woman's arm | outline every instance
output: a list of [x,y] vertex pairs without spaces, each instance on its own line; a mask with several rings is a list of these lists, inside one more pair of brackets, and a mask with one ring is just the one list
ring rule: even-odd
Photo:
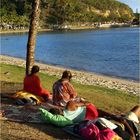
[[67,86],[68,92],[69,90],[69,94],[71,98],[75,98],[77,95],[77,93],[74,88],[72,84],[70,83],[68,83]]

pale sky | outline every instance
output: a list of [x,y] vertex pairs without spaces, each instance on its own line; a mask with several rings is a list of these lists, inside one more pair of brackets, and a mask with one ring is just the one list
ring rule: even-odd
[[128,5],[133,11],[133,13],[134,11],[135,13],[137,8],[139,13],[140,13],[140,0],[117,0],[124,3]]

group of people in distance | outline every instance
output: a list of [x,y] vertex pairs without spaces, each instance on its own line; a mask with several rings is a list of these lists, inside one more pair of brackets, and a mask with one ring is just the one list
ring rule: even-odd
[[[139,138],[140,126],[139,122],[140,118],[140,106],[138,105],[131,109],[129,113],[125,115],[125,117],[120,117],[104,112],[96,108],[93,104],[89,103],[82,98],[78,97],[78,95],[70,81],[71,81],[72,76],[71,72],[67,70],[63,72],[61,79],[60,79],[53,84],[53,89],[52,98],[53,104],[59,107],[63,107],[63,111],[57,108],[53,108],[49,111],[54,114],[61,114],[68,118],[69,119],[75,122],[79,122],[85,120],[97,120],[101,114],[105,116],[111,117],[111,118],[120,122],[126,127],[126,133],[121,132],[118,128],[116,133],[121,137],[121,138],[126,139],[126,138],[132,140],[138,140]],[[42,87],[40,79],[38,75],[39,70],[39,66],[33,66],[31,70],[31,74],[24,77],[24,91],[26,91],[35,95],[40,96],[47,102],[50,96],[50,92]],[[127,137],[127,133],[131,135],[131,138]],[[82,106],[78,103],[83,103]],[[124,118],[125,118],[125,122],[124,119]]]

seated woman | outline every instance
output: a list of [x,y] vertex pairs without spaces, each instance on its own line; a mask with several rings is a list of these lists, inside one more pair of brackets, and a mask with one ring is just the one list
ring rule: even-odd
[[31,70],[31,74],[26,76],[24,79],[24,90],[28,92],[42,97],[46,100],[48,99],[50,94],[48,90],[44,89],[43,88],[40,81],[38,74],[39,70],[39,67],[37,66],[33,66]]
[[74,88],[72,84],[71,85],[70,81],[72,77],[72,76],[71,72],[66,70],[67,71],[64,71],[62,76],[60,80],[56,81],[53,86],[53,104],[60,106],[66,106],[66,103],[71,100],[74,99],[78,98],[77,97],[77,93]]

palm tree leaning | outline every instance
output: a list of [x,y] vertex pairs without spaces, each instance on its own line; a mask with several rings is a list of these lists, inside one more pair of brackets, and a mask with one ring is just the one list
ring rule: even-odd
[[29,75],[31,68],[34,64],[34,55],[36,43],[37,29],[39,24],[40,8],[40,0],[33,0],[32,7],[33,11],[32,12],[30,24],[28,39],[27,46],[26,62],[26,75]]

